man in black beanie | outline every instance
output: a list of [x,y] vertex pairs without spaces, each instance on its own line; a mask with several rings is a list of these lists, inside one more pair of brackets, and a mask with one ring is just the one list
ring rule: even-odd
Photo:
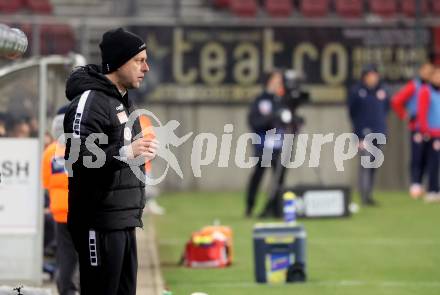
[[[142,227],[142,214],[145,203],[144,182],[138,179],[127,162],[118,159],[132,159],[139,156],[151,161],[156,155],[157,141],[141,137],[133,140],[141,131],[140,122],[136,120],[131,131],[126,125],[134,107],[128,96],[128,89],[139,88],[144,76],[149,70],[145,43],[139,36],[119,28],[105,33],[100,44],[102,59],[102,67],[91,65],[80,67],[73,71],[66,84],[66,96],[71,102],[64,118],[64,132],[73,138],[66,143],[66,167],[71,166],[69,173],[69,198],[68,227],[79,256],[81,295],[136,295],[137,257],[135,227]],[[106,140],[95,138],[91,141],[98,149],[88,149],[92,134],[104,135]],[[124,146],[124,139],[132,143]],[[79,157],[73,156],[79,152]],[[69,160],[73,158],[78,161]]]

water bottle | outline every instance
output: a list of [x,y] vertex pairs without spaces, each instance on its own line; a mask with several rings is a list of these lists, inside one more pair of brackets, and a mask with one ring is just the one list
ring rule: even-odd
[[296,221],[296,195],[292,192],[285,192],[283,195],[283,200],[284,204],[283,208],[284,216],[284,221],[287,223],[295,223]]

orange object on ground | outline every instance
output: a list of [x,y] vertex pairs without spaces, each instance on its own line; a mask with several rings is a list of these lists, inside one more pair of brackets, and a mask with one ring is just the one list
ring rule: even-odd
[[222,268],[231,265],[232,261],[232,230],[226,226],[207,226],[198,231],[193,233],[190,240],[186,243],[185,252],[183,256],[183,262],[185,266],[193,268]]

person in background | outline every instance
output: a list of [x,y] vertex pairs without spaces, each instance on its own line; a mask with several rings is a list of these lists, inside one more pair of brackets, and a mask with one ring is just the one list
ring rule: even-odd
[[[388,93],[381,82],[379,73],[375,65],[367,65],[363,68],[361,80],[354,85],[349,92],[348,103],[349,114],[354,131],[359,139],[359,154],[362,156],[369,156],[372,161],[373,155],[368,152],[366,148],[366,143],[364,140],[367,135],[371,133],[376,133],[387,134],[387,126],[386,121],[390,106]],[[374,183],[374,178],[375,168],[367,168],[360,165],[359,176],[359,189],[362,205],[373,206],[377,204],[372,195]],[[377,142],[372,143],[377,147],[380,148]]]
[[[281,110],[285,109],[282,98],[284,94],[283,75],[281,70],[275,70],[267,75],[265,81],[265,88],[262,94],[257,97],[251,105],[248,117],[248,122],[253,132],[259,135],[261,139],[260,144],[254,145],[254,156],[258,158],[258,162],[254,169],[247,188],[245,216],[250,217],[254,208],[258,189],[263,177],[266,166],[262,165],[264,151],[272,149],[270,165],[275,172],[281,163],[280,158],[283,141],[274,137],[266,136],[266,132],[275,128],[277,135],[283,135],[285,128],[285,123],[283,123],[280,117]],[[262,212],[258,217],[266,217],[273,216],[277,217],[281,216],[278,200],[269,198]],[[278,179],[279,183],[274,185],[281,187],[285,173],[285,169],[281,165],[281,174]]]
[[424,200],[429,203],[436,202],[440,202],[439,181],[440,149],[440,68],[436,67],[432,75],[431,83],[425,86],[420,90],[418,120],[422,134],[428,139],[429,150],[428,151],[428,189]]
[[30,136],[32,137],[36,137],[40,136],[37,134],[39,133],[38,122],[37,118],[34,116],[29,116],[26,118],[30,129]]
[[6,137],[6,125],[7,117],[5,113],[0,113],[0,137]]
[[7,134],[8,137],[21,138],[29,138],[31,135],[31,130],[27,120],[26,116],[22,115],[12,115],[8,118],[6,126]]
[[50,205],[50,210],[55,221],[56,236],[56,242],[57,248],[55,253],[56,261],[56,269],[55,278],[58,291],[60,295],[73,295],[79,292],[79,270],[78,257],[71,237],[67,227],[68,197],[68,175],[64,166],[64,158],[65,146],[63,132],[63,123],[64,117],[67,107],[65,106],[59,109],[52,123],[52,133],[56,140],[49,144],[44,151],[42,159],[42,183],[44,188],[49,191]]
[[54,140],[54,139],[51,133],[50,132],[46,132],[44,138],[44,148],[46,148],[55,141]]
[[429,141],[424,138],[417,123],[418,105],[418,99],[421,88],[429,82],[434,68],[430,60],[427,60],[419,69],[417,77],[411,80],[394,95],[392,99],[392,108],[400,119],[406,121],[408,124],[408,128],[411,132],[410,139],[411,154],[410,163],[410,179],[411,183],[409,191],[411,197],[415,199],[422,197],[424,192],[422,184],[426,168],[429,148]]

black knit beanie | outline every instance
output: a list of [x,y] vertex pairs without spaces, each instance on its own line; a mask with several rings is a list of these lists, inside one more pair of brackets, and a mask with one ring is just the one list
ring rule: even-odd
[[102,72],[106,74],[110,73],[116,70],[141,51],[146,49],[146,45],[142,39],[138,36],[121,28],[111,30],[104,33],[100,45],[102,61]]
[[362,78],[366,76],[367,74],[371,72],[375,72],[378,73],[378,69],[376,65],[374,64],[367,64],[362,67],[361,78],[362,76]]

